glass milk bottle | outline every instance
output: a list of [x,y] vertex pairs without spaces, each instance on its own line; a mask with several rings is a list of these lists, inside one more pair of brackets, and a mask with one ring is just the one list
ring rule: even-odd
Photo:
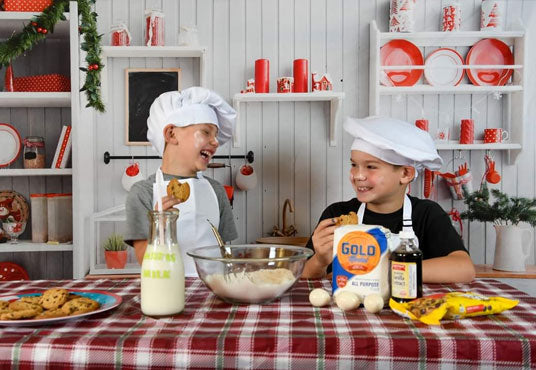
[[150,316],[167,316],[179,313],[184,309],[185,283],[184,267],[177,239],[177,231],[176,226],[179,213],[176,209],[166,211],[149,211],[150,229],[150,234],[147,247],[143,259],[141,269],[141,307],[143,314]]

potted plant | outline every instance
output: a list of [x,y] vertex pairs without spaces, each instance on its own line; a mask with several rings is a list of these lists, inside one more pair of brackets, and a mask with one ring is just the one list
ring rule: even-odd
[[[525,261],[528,256],[532,233],[531,229],[519,227],[520,222],[529,223],[532,227],[536,226],[536,199],[531,199],[520,197],[511,197],[497,189],[492,189],[493,203],[490,203],[490,192],[485,182],[480,190],[470,193],[465,192],[465,198],[464,203],[468,206],[467,210],[461,213],[461,218],[471,221],[493,222],[496,233],[496,241],[493,268],[497,270],[510,271],[525,271]],[[528,238],[523,241],[524,234]]]
[[127,250],[128,247],[124,241],[123,236],[118,234],[111,234],[103,244],[103,248],[105,251],[105,259],[107,268],[112,269],[121,269],[125,267],[127,260],[128,255]]

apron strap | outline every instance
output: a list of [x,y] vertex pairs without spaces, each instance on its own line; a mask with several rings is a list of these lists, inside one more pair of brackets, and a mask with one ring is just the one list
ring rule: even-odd
[[[408,195],[405,195],[403,207],[403,231],[409,231],[413,230],[412,225],[412,206],[411,201]],[[366,203],[361,203],[357,213],[358,217],[358,224],[362,224],[366,207]]]

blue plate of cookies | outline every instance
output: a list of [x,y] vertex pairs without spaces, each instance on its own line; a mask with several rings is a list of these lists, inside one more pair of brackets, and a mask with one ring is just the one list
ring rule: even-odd
[[0,296],[0,326],[32,326],[52,324],[65,321],[78,320],[78,319],[99,314],[113,309],[120,305],[122,301],[121,296],[110,292],[95,290],[82,290],[72,289],[54,288],[41,291],[26,291],[15,294]]

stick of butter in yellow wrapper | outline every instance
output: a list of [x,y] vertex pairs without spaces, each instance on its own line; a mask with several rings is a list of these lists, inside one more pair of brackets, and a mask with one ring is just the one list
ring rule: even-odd
[[513,300],[501,297],[488,297],[472,292],[452,292],[427,296],[404,303],[399,303],[390,298],[389,305],[394,312],[402,316],[414,320],[418,320],[429,325],[439,325],[441,319],[462,319],[468,317],[496,314],[515,307],[519,302],[518,300]]

